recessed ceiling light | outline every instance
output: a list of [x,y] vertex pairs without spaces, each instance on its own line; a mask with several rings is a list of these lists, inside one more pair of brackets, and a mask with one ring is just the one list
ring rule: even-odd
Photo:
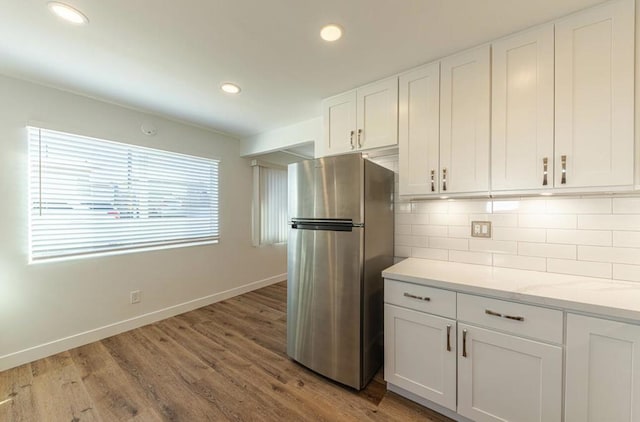
[[222,83],[221,88],[224,92],[232,94],[238,94],[241,90],[239,86],[235,84],[226,82],[228,83]]
[[56,15],[64,20],[73,24],[80,25],[88,23],[88,18],[82,13],[76,9],[66,4],[58,2],[49,2],[48,5],[49,9]]
[[338,25],[334,24],[330,24],[323,27],[320,32],[320,35],[323,40],[330,42],[336,41],[342,37],[343,29]]

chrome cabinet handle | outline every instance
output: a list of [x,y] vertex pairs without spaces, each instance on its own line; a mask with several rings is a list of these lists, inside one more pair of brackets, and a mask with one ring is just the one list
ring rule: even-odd
[[443,179],[442,183],[443,189],[443,191],[446,191],[447,189],[447,169],[445,168],[444,167],[442,171],[443,175],[442,177]]
[[462,357],[467,357],[466,345],[467,339],[467,331],[465,328],[463,331],[463,344]]
[[359,148],[362,148],[361,135],[362,137],[363,129],[358,129],[357,138],[357,143]]
[[350,133],[350,144],[352,151],[355,147],[354,142],[354,139],[355,131],[351,130]]
[[431,178],[431,192],[435,192],[435,170],[432,169],[430,172]]
[[447,325],[447,345],[446,349],[447,351],[451,351],[451,344],[450,340],[451,334],[451,330],[452,326],[451,325]]
[[567,161],[567,157],[566,155],[562,155],[561,158],[562,173],[561,180],[561,184],[566,184],[566,175]]
[[502,318],[504,318],[517,321],[522,321],[522,323],[525,319],[524,317],[520,316],[503,315],[503,314],[487,309],[486,308],[485,313],[485,314]]
[[548,157],[544,157],[543,160],[543,180],[542,184],[543,186],[547,186],[548,184]]
[[502,317],[508,319],[518,321],[524,322],[525,318],[520,316],[515,316],[505,315]]
[[405,297],[413,299],[425,301],[429,301],[431,300],[430,297],[423,297],[415,295],[406,292],[404,293],[404,297]]

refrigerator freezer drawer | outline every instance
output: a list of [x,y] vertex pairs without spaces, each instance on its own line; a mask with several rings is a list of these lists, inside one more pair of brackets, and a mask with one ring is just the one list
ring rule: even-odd
[[291,229],[289,235],[288,280],[287,351],[289,356],[300,363],[321,374],[357,389],[361,388],[361,302],[363,229],[355,227],[350,231],[305,230]]

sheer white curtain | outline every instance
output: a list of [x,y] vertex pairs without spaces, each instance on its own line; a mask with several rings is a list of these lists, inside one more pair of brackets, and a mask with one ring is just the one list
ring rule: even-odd
[[288,230],[287,221],[287,169],[274,166],[254,162],[253,166],[254,176],[254,209],[253,222],[254,226],[253,231],[254,245],[259,246],[286,242]]

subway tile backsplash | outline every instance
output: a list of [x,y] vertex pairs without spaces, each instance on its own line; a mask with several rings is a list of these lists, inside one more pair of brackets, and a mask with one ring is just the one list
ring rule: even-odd
[[[640,282],[640,194],[631,196],[543,197],[509,198],[499,199],[407,200],[396,195],[395,212],[395,254],[397,258],[414,257],[528,270],[626,280]],[[492,221],[492,239],[471,238],[470,222],[476,220]],[[397,154],[371,159],[396,172],[396,192],[398,188],[397,178],[398,166]]]

